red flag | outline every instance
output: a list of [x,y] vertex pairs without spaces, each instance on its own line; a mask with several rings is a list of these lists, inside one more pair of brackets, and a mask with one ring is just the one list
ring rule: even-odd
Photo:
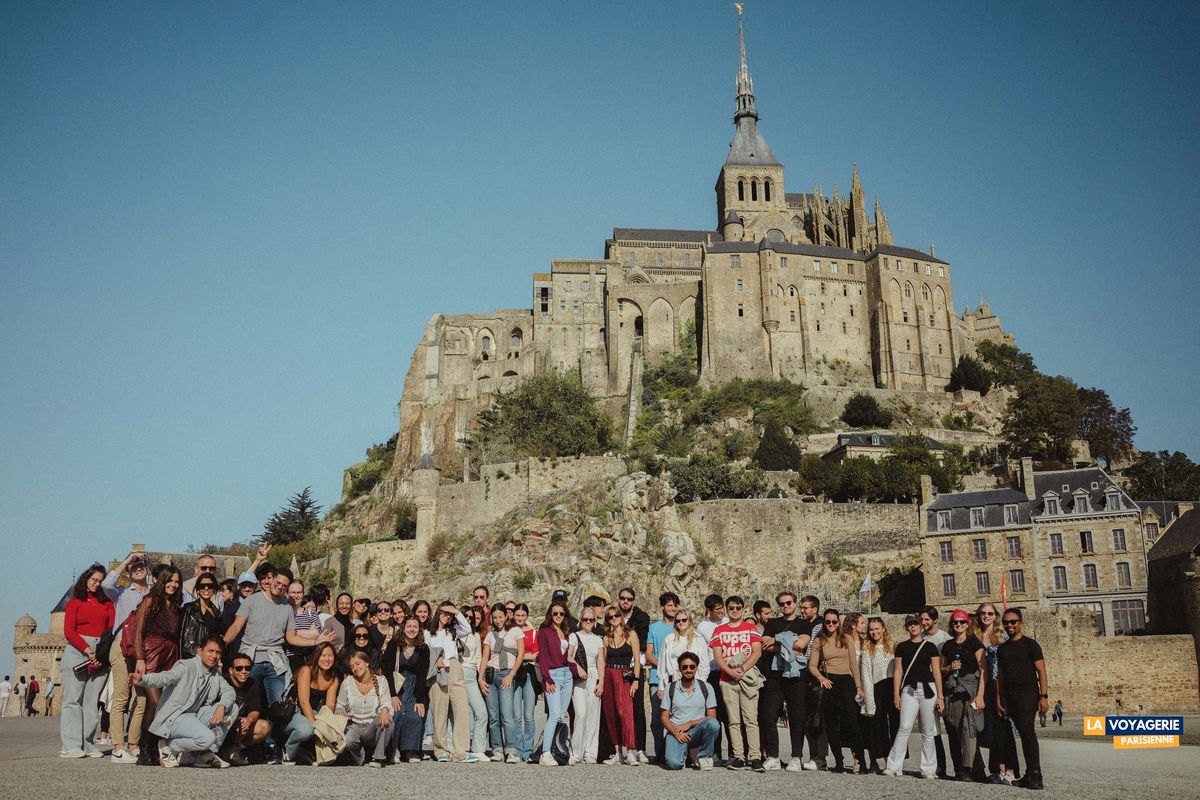
[[1002,578],[1001,583],[1000,592],[1003,610],[1007,610],[1007,604],[1006,575],[1002,574]]

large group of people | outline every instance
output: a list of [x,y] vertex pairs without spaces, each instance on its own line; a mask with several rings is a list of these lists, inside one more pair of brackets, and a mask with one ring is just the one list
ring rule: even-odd
[[[264,546],[249,572],[221,582],[212,556],[201,556],[188,581],[171,565],[150,566],[135,552],[111,572],[96,564],[80,575],[66,610],[61,722],[62,758],[103,757],[97,744],[103,687],[114,764],[227,767],[256,763],[381,766],[414,762],[658,765],[668,769],[822,770],[902,776],[913,728],[919,730],[918,776],[1043,787],[1034,717],[1047,712],[1048,678],[1041,648],[1022,632],[1022,612],[985,603],[972,612],[953,610],[946,632],[934,606],[907,616],[896,642],[883,619],[821,607],[818,598],[783,590],[771,602],[710,594],[700,610],[684,607],[673,592],[662,592],[653,620],[628,586],[617,592],[615,602],[593,595],[572,610],[565,590],[554,591],[538,623],[525,602],[493,602],[487,586],[477,586],[467,602],[357,598],[319,584],[306,589],[287,569],[270,565]],[[780,728],[791,737],[786,766],[780,756]],[[537,737],[539,703],[546,719]]]

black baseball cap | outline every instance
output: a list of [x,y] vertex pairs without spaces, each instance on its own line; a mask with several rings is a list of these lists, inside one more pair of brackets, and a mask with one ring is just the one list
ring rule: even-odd
[[566,603],[569,597],[568,592],[562,588],[558,588],[552,593],[551,602]]

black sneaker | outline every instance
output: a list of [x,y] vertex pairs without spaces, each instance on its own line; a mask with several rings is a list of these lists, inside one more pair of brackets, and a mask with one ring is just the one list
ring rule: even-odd
[[753,759],[750,764],[749,767],[752,771],[764,773],[766,771],[764,767],[763,761],[760,759]]
[[734,758],[726,763],[726,768],[732,770],[741,770],[746,768],[746,762],[739,758]]
[[1035,790],[1044,790],[1044,787],[1041,775],[1036,773],[1029,773],[1018,781],[1018,785],[1024,788]]

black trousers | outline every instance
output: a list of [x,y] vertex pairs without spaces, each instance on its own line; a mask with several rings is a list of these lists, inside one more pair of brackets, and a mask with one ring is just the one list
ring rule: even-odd
[[824,723],[823,704],[824,691],[816,680],[809,674],[803,678],[805,689],[805,698],[804,703],[806,711],[805,724],[805,734],[809,747],[809,758],[815,762],[820,768],[825,769],[828,752],[828,740]]
[[759,731],[761,747],[769,758],[779,758],[779,744],[778,721],[781,710],[786,703],[792,758],[801,758],[803,749],[805,720],[805,701],[806,687],[803,677],[786,678],[777,676],[767,676],[759,694]]
[[894,699],[893,678],[887,678],[877,682],[872,689],[876,710],[869,723],[870,727],[867,742],[872,760],[886,759],[899,728],[899,710],[895,708]]
[[722,751],[721,746],[723,737],[726,743],[731,742],[728,726],[728,715],[723,696],[720,690],[720,669],[710,671],[707,682],[712,689],[715,701],[719,726],[717,735],[714,741],[714,748],[713,753],[716,758],[721,758]]
[[647,724],[646,695],[646,681],[647,675],[643,674],[633,698],[634,726],[635,740],[638,750],[644,753],[646,752]]
[[830,674],[826,676],[833,684],[832,688],[825,691],[823,701],[823,713],[829,746],[833,753],[836,765],[841,767],[843,763],[842,747],[849,748],[855,756],[861,758],[863,748],[859,723],[859,707],[855,698],[855,683],[852,675]]
[[1041,776],[1040,751],[1036,733],[1035,718],[1038,712],[1039,695],[1035,686],[1025,689],[1013,689],[1005,692],[1005,705],[1006,711],[1016,728],[1021,741],[1021,746],[1025,761],[1025,775],[1030,776]]

